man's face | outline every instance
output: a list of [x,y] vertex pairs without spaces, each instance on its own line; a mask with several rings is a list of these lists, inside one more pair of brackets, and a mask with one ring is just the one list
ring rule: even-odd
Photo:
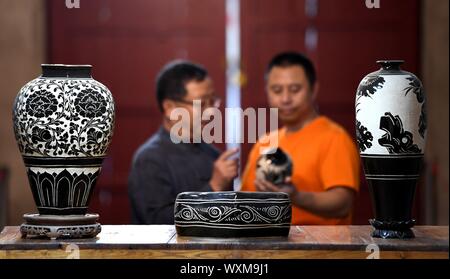
[[[186,83],[185,88],[187,92],[183,99],[179,101],[172,101],[175,103],[175,107],[184,108],[189,112],[190,117],[190,123],[186,123],[190,130],[189,135],[190,133],[191,138],[196,135],[201,137],[202,128],[208,122],[202,121],[200,127],[194,127],[194,119],[202,119],[202,115],[203,111],[211,107],[213,101],[215,97],[215,93],[212,80],[208,77],[202,81],[197,81],[193,80]],[[193,100],[201,102],[201,107],[194,106]],[[166,112],[170,115],[170,111]],[[184,134],[188,134],[185,131]]]
[[277,67],[273,67],[268,74],[266,88],[268,96],[268,100],[270,107],[278,108],[279,117],[282,122],[286,124],[295,124],[305,119],[314,109],[314,90],[309,83],[303,68],[304,67],[296,66]]
[[[191,81],[187,83],[185,87],[187,92],[186,97],[185,95],[184,100],[189,102],[192,104],[189,106],[187,106],[190,112],[191,116],[191,127],[193,127],[193,120],[195,116],[197,120],[202,118],[202,112],[210,107],[210,102],[215,96],[215,94],[212,80],[209,78],[204,79],[206,80],[200,81]],[[201,101],[201,108],[193,106],[193,100]],[[201,136],[201,131],[195,131],[191,129],[192,135],[200,133]],[[203,120],[202,122],[202,128],[206,124]]]

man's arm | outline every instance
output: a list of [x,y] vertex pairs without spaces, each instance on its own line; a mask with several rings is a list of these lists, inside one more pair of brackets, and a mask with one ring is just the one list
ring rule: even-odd
[[354,190],[348,187],[342,186],[335,186],[323,192],[313,192],[297,191],[295,186],[288,184],[280,186],[276,186],[270,182],[257,179],[255,182],[256,190],[263,191],[284,192],[290,195],[292,204],[305,210],[317,215],[328,218],[344,218],[349,214],[352,208],[355,194]]
[[164,167],[164,160],[160,162],[149,159],[137,158],[132,167],[129,178],[129,194],[132,211],[132,215],[133,223],[142,224],[174,224],[174,201],[176,197],[168,169]]
[[347,187],[342,187],[336,186],[324,192],[297,192],[291,199],[293,204],[314,214],[329,218],[345,218],[351,211],[354,199],[355,191]]

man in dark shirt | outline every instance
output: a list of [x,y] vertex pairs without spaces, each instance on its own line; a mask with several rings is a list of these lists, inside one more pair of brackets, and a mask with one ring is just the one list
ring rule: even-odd
[[[163,68],[157,78],[156,94],[159,107],[163,115],[162,127],[139,148],[134,156],[129,177],[129,195],[131,204],[132,220],[133,224],[174,224],[174,203],[178,193],[188,191],[218,191],[231,190],[231,182],[237,176],[238,170],[237,159],[230,159],[238,150],[228,150],[220,155],[216,148],[203,142],[195,143],[192,139],[202,133],[193,123],[195,117],[203,113],[205,109],[219,106],[219,101],[215,96],[212,81],[203,67],[187,61],[174,61]],[[178,109],[185,109],[189,115],[189,121],[179,129],[173,129],[179,121],[171,119],[171,113]],[[200,108],[194,105],[194,100],[201,104]],[[204,126],[207,122],[201,122],[200,129]]]

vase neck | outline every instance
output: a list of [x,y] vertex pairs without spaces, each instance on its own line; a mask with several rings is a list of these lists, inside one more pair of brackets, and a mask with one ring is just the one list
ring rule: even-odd
[[53,64],[42,64],[42,77],[65,78],[92,78],[91,73],[92,65],[75,65]]
[[400,64],[401,66],[404,62],[404,60],[380,60],[376,62],[382,67],[382,70],[389,71],[400,71]]

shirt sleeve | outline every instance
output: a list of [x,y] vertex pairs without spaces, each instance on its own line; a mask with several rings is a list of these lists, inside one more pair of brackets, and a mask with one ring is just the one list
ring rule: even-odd
[[[137,158],[133,164],[130,172],[129,181],[129,194],[132,212],[132,221],[136,224],[174,224],[174,203],[176,198],[176,194],[173,188],[173,182],[168,168],[163,160],[159,162],[151,158]],[[205,185],[205,188],[210,186]]]
[[353,190],[358,191],[359,189],[359,156],[354,143],[348,135],[344,133],[337,133],[331,140],[329,144],[325,149],[323,155],[320,172],[323,186],[325,190],[340,186],[352,188]]

